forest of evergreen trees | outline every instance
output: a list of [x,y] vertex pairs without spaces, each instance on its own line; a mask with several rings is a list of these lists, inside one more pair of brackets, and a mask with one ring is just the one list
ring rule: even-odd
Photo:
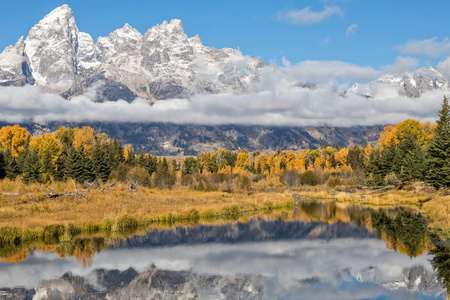
[[188,157],[181,161],[168,160],[146,153],[137,153],[129,146],[124,147],[116,138],[111,140],[104,134],[96,134],[91,127],[75,128],[61,128],[54,133],[32,136],[23,128],[18,125],[0,128],[0,179],[7,178],[14,180],[19,177],[25,183],[74,180],[80,183],[98,181],[118,180],[132,182],[151,187],[170,188],[177,184],[198,189],[217,189],[219,185],[235,186],[248,189],[253,183],[270,178],[287,186],[327,184],[332,186],[361,184],[377,186],[425,181],[435,188],[450,187],[450,120],[448,99],[444,98],[436,125],[409,119],[394,126],[386,126],[375,148],[368,144],[362,147],[356,145],[350,148],[330,147],[314,150],[308,149],[296,151],[254,152],[219,149],[215,153],[204,152],[194,157]]

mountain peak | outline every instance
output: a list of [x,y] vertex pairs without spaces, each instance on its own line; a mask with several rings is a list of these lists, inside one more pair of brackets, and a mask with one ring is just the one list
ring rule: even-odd
[[127,23],[125,23],[125,25],[121,28],[115,30],[112,34],[112,36],[114,36],[122,38],[130,38],[134,40],[139,40],[142,38],[142,34],[136,29],[131,26]]
[[170,21],[170,25],[177,27],[182,27],[182,23],[180,19],[173,19]]
[[[246,68],[231,68],[228,63],[235,52],[230,49],[217,49],[205,47],[197,35],[189,39],[184,32],[181,20],[173,19],[148,29],[144,36],[136,29],[127,23],[104,37],[99,37],[95,43],[90,35],[78,30],[72,11],[68,5],[62,5],[49,13],[37,24],[31,28],[25,42],[22,37],[14,46],[8,47],[0,56],[0,84],[5,85],[19,85],[36,83],[44,92],[57,93],[67,97],[81,94],[98,82],[104,82],[103,99],[110,100],[125,99],[130,102],[137,96],[152,100],[186,97],[198,93],[218,93],[222,91],[234,91],[243,92],[249,90],[251,84],[260,77],[253,62],[249,62],[241,56],[235,55],[231,65],[241,58]],[[210,76],[210,64],[218,75]]]
[[56,8],[44,17],[39,23],[51,23],[57,20],[57,19],[61,19],[60,20],[73,18],[73,12],[71,8],[66,4]]
[[173,19],[169,22],[165,20],[161,24],[149,29],[150,30],[155,29],[161,31],[161,30],[170,32],[171,33],[178,33],[176,34],[184,33],[184,31],[181,20],[177,19]]
[[15,48],[23,48],[25,44],[24,39],[24,38],[22,35],[17,42],[16,41]]

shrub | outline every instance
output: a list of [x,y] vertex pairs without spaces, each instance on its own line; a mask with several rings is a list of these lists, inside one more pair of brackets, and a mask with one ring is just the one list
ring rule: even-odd
[[119,232],[126,233],[134,231],[138,227],[138,223],[136,219],[130,216],[126,215],[124,215],[117,220],[117,229]]
[[151,178],[145,168],[141,167],[132,167],[132,168],[128,170],[126,176],[126,180],[135,183],[133,182],[138,182],[138,184],[145,186],[150,186],[151,184]]
[[246,175],[241,175],[237,177],[237,183],[239,188],[247,191],[251,189],[251,183],[250,178]]
[[289,187],[297,187],[299,186],[301,181],[300,174],[295,170],[290,170],[284,172],[281,177],[282,182],[285,184]]
[[341,181],[339,177],[337,176],[332,176],[328,179],[327,184],[328,186],[334,188],[332,187],[336,187],[336,186],[341,184]]
[[320,179],[313,171],[309,170],[300,175],[300,180],[301,184],[306,185],[310,185],[314,186],[320,184]]
[[44,228],[43,239],[44,243],[47,244],[58,244],[60,241],[60,236],[61,238],[64,234],[64,226],[62,225],[50,225],[52,226],[47,226]]
[[112,171],[110,174],[109,178],[111,179],[120,181],[125,182],[128,169],[128,167],[124,164],[126,163],[120,163],[117,169]]
[[385,177],[385,184],[390,185],[396,185],[400,183],[400,181],[397,176],[394,172],[389,172]]

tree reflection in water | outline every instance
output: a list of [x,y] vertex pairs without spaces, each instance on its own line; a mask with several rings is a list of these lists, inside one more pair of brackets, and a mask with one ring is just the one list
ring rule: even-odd
[[[334,224],[342,228],[341,224],[356,224],[361,232],[374,233],[385,242],[388,249],[398,251],[412,258],[428,252],[433,255],[431,263],[448,291],[450,291],[450,246],[440,243],[432,243],[438,240],[437,236],[431,235],[428,231],[426,220],[421,214],[409,208],[376,208],[338,203],[331,201],[302,201],[291,211],[274,212],[270,215],[262,216],[251,216],[239,220],[236,224],[240,224],[240,239],[259,240],[259,236],[271,239],[286,238],[290,239],[314,238],[314,229],[321,224],[329,225]],[[55,252],[62,257],[75,257],[77,261],[84,266],[90,266],[96,253],[106,250],[111,246],[121,242],[121,238],[108,236],[93,236],[79,235],[60,243],[60,236],[65,235],[64,228],[60,226],[48,234],[44,235],[45,238],[34,244],[24,243],[0,244],[0,257],[2,261],[18,263],[26,259],[29,251],[34,250],[41,250],[49,252]],[[262,218],[288,224],[298,224],[291,226],[289,233],[283,232],[278,238],[275,233],[283,228],[288,228],[289,226],[279,226],[265,225],[266,232],[257,233],[248,221]],[[213,228],[227,225],[206,225],[203,230],[211,230],[217,233],[222,232],[227,236],[226,229],[221,231]],[[158,230],[154,229],[150,235],[164,236],[165,230]],[[185,234],[196,234],[196,226],[191,226],[192,229],[187,230]],[[347,232],[337,231],[336,235],[331,234],[330,238],[337,238]],[[60,233],[56,239],[53,231]],[[312,224],[307,226],[299,224]],[[197,240],[194,236],[191,240]]]
[[446,243],[442,243],[436,235],[433,235],[432,238],[435,242],[434,241],[434,246],[429,253],[434,256],[431,260],[431,263],[434,269],[437,274],[438,279],[440,279],[446,289],[448,294],[450,295],[450,245]]

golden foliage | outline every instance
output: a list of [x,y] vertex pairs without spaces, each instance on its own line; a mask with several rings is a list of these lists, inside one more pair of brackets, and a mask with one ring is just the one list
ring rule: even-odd
[[0,148],[4,150],[10,149],[14,158],[17,159],[19,155],[23,150],[26,143],[30,135],[26,129],[17,125],[12,126],[5,126],[0,129]]
[[92,154],[93,149],[95,144],[95,137],[96,135],[94,129],[88,126],[84,126],[80,129],[78,128],[74,128],[74,131],[73,144],[76,149],[80,149],[82,146],[88,154]]

